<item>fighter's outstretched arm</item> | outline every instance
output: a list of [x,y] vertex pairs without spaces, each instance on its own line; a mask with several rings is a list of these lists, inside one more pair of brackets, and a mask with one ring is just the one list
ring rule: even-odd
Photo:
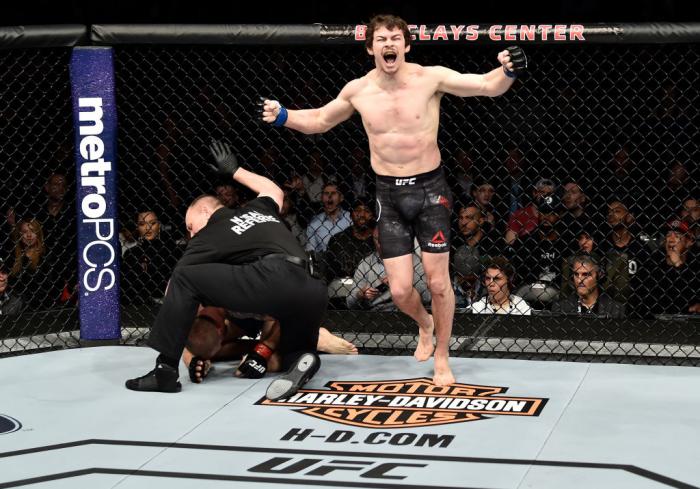
[[453,70],[442,67],[435,67],[439,80],[438,90],[447,93],[463,97],[472,96],[486,96],[493,97],[501,95],[508,90],[519,73],[525,70],[527,63],[525,56],[521,49],[516,47],[511,47],[497,54],[501,66],[485,74],[461,74]]
[[347,84],[340,93],[337,98],[320,108],[299,110],[289,110],[285,108],[276,100],[263,100],[262,119],[267,122],[277,126],[284,126],[308,134],[316,134],[325,132],[342,122],[350,118],[355,110],[350,100],[355,88],[356,80]]

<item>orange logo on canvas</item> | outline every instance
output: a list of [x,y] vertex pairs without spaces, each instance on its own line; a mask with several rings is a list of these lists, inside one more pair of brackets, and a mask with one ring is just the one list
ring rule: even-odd
[[255,404],[290,407],[304,414],[329,421],[365,428],[402,428],[439,425],[479,420],[494,416],[539,416],[548,399],[542,398],[501,396],[509,389],[504,387],[457,384],[446,386],[435,386],[428,377],[402,380],[378,381],[333,381],[326,384],[327,390],[302,389],[289,398],[276,401],[262,399]]

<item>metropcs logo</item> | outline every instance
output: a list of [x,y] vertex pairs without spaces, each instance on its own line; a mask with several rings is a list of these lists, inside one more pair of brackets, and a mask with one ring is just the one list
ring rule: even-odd
[[366,428],[398,428],[430,426],[480,420],[496,415],[538,417],[548,399],[544,398],[493,396],[507,392],[507,387],[454,384],[447,386],[435,386],[428,377],[402,380],[358,382],[352,381],[332,381],[325,385],[332,390],[303,389],[287,399],[272,401],[263,398],[255,404],[262,405],[291,407],[304,414],[329,421]]
[[[114,234],[115,226],[114,219],[103,217],[108,207],[105,198],[107,191],[105,174],[112,171],[112,163],[104,160],[105,145],[101,136],[104,130],[103,119],[102,98],[79,98],[78,104],[80,109],[79,114],[79,154],[83,160],[80,164],[81,209],[84,216],[82,223],[94,226],[94,238],[83,248],[82,257],[88,268],[82,279],[84,290],[92,292],[102,288],[107,291],[116,284],[115,272],[108,267],[115,261],[116,255],[115,250],[110,241]],[[97,251],[101,246],[107,250],[109,258],[105,260],[96,257],[100,255],[90,251]]]

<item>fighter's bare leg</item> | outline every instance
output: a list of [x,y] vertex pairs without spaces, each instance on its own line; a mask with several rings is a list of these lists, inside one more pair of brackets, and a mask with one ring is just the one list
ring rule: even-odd
[[[317,345],[317,350],[325,353],[353,355],[359,354],[357,348],[354,344],[334,335],[327,328],[319,327],[319,339]],[[276,350],[279,344],[280,332],[279,321],[269,318],[265,322],[261,331],[260,341],[273,350]],[[268,360],[267,369],[268,372],[278,372],[281,368],[281,356],[275,351]],[[251,344],[248,351],[253,348]],[[237,370],[236,375],[240,376]]]
[[430,358],[434,350],[433,339],[434,327],[433,318],[423,306],[420,295],[413,286],[414,271],[412,254],[385,259],[384,263],[388,278],[393,301],[400,310],[416,321],[419,327],[419,340],[414,356],[418,361],[425,361]]
[[319,337],[317,345],[317,351],[331,354],[358,355],[358,348],[352,343],[340,337],[333,334],[327,329],[323,327],[319,327]]
[[435,366],[433,383],[437,385],[449,385],[455,382],[454,376],[449,366],[449,349],[454,316],[455,299],[449,275],[449,253],[431,253],[423,252],[422,259],[432,299],[432,309],[435,327],[436,342],[435,355]]

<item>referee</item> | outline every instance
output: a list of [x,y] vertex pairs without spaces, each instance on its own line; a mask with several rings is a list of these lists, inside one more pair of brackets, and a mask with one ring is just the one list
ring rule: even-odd
[[[150,334],[149,345],[160,353],[156,360],[156,367],[146,375],[126,381],[126,388],[138,391],[179,392],[182,386],[178,381],[178,362],[182,354],[199,305],[216,306],[245,313],[268,314],[280,321],[280,341],[278,349],[282,359],[282,368],[287,371],[271,383],[266,394],[269,399],[276,400],[292,395],[315,374],[321,364],[316,349],[321,319],[327,306],[327,287],[309,273],[305,253],[279,215],[283,200],[283,192],[272,180],[238,167],[237,158],[226,143],[214,142],[211,147],[217,164],[215,170],[222,174],[232,175],[233,179],[257,193],[257,198],[249,202],[245,208],[227,209],[213,196],[205,195],[194,200],[187,210],[185,222],[191,237],[186,250],[173,271],[164,299]],[[251,369],[264,374],[269,351],[262,350],[248,355]]]

